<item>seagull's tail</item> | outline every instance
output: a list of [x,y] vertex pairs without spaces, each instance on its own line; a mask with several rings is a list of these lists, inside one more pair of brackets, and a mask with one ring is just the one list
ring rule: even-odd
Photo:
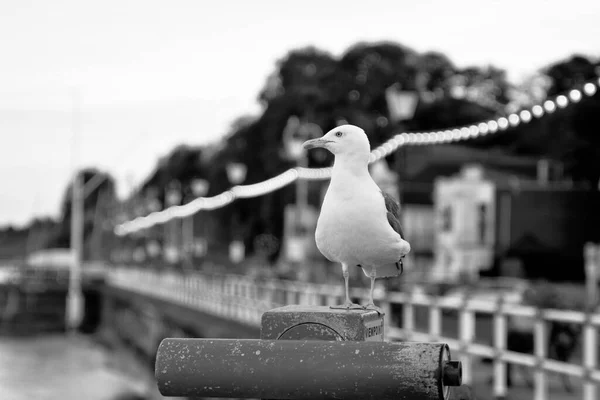
[[[400,258],[397,262],[379,266],[375,267],[376,278],[388,278],[400,276],[403,272],[403,260],[405,256],[409,253],[411,248],[409,242],[405,241],[404,239],[400,239],[401,243],[400,244]],[[362,268],[366,276],[369,277],[371,268],[367,267],[368,268]]]
[[[377,279],[382,278],[387,278],[396,277],[401,275],[403,271],[403,261],[402,259],[397,262],[390,264],[379,266],[375,269]],[[369,276],[367,271],[363,268],[365,275]]]

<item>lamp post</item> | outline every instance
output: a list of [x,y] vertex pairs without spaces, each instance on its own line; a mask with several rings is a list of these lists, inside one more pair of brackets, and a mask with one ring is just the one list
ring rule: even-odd
[[[298,162],[298,167],[308,167],[308,155],[303,149],[302,144],[307,140],[321,136],[323,133],[321,129],[317,124],[311,123],[304,123],[299,126],[297,134],[292,137],[291,142],[292,155]],[[308,181],[301,179],[297,179],[296,184],[296,225],[297,233],[301,236],[305,234],[303,226],[303,215],[307,207],[308,201]]]
[[[239,228],[239,215],[234,212],[232,219],[232,224],[231,228],[232,234],[232,239],[229,246],[229,256],[231,261],[238,263],[243,260],[245,251],[243,241],[238,236],[237,232]],[[238,185],[245,180],[247,172],[247,167],[245,164],[238,162],[231,162],[226,165],[226,172],[229,180],[232,185]]]
[[79,149],[79,139],[81,127],[81,99],[79,91],[73,91],[72,96],[73,103],[72,116],[72,149],[73,169],[71,213],[70,240],[71,260],[67,298],[66,321],[67,330],[72,333],[76,332],[83,318],[84,297],[82,292],[81,275],[84,241],[84,175],[77,170],[77,157]]
[[[177,242],[178,231],[177,226],[178,221],[175,219],[166,224],[167,232],[164,255],[168,263],[172,264],[176,263],[179,258]],[[173,180],[167,185],[165,197],[167,207],[181,204],[182,195],[181,197],[181,185],[179,181]]]
[[[417,107],[419,99],[419,92],[415,91],[407,91],[402,89],[400,83],[395,83],[395,84],[387,88],[385,93],[390,119],[395,123],[400,123],[412,119]],[[406,147],[402,145],[402,165],[399,169],[398,177],[400,182],[398,193],[401,207],[403,202],[403,195],[405,180],[404,171],[407,165],[406,160]]]
[[[186,255],[186,260],[191,260],[191,256],[193,252],[195,240],[194,227],[194,215],[191,215],[182,219],[182,246],[185,257]],[[196,198],[204,196],[208,190],[209,184],[207,180],[198,178],[191,181],[186,194],[185,202],[189,202]]]
[[82,291],[81,274],[84,240],[83,234],[84,222],[83,183],[83,175],[75,171],[72,187],[71,224],[70,246],[72,258],[67,298],[67,310],[66,314],[67,318],[66,324],[69,331],[74,332],[78,329],[83,317],[83,305],[84,300]]
[[[191,252],[190,250],[194,235],[194,226],[193,215],[182,217],[181,222],[181,233],[180,250],[182,261],[182,266],[191,269],[193,266],[193,261],[191,257]],[[181,204],[186,204],[194,199],[194,196],[190,187],[182,189],[182,200]]]
[[385,95],[390,117],[393,122],[397,122],[409,120],[413,117],[417,107],[419,98],[419,93],[415,91],[411,91],[403,90],[401,85],[399,83],[395,83],[386,89]]
[[[194,236],[192,244],[192,250],[195,256],[201,257],[205,255],[208,251],[207,230],[207,212],[205,211],[199,215],[201,221],[202,227],[202,234],[200,239],[198,239]],[[205,179],[195,179],[192,183],[192,190],[196,196],[200,197],[208,194],[210,187],[209,181]]]
[[[148,259],[147,264],[156,267],[157,260],[160,253],[160,248],[158,239],[162,233],[161,228],[157,227],[150,227],[145,232],[144,237],[145,241],[144,245],[146,254]],[[160,211],[161,207],[161,203],[159,199],[159,191],[156,187],[152,186],[146,189],[143,196],[144,210],[144,214],[148,214]]]
[[[286,241],[286,255],[289,261],[296,262],[301,262],[305,261],[307,246],[307,236],[305,220],[307,214],[308,204],[308,181],[301,179],[296,180],[295,206],[293,230],[288,231],[289,235]],[[321,136],[323,133],[319,125],[314,123],[301,121],[297,116],[291,116],[288,120],[286,127],[283,133],[284,146],[287,158],[295,161],[299,167],[308,167],[308,156],[301,145],[307,140]],[[300,269],[301,273],[307,278],[307,270]]]

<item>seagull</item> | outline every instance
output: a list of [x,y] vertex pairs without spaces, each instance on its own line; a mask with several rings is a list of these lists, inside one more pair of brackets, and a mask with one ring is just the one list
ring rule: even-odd
[[[370,143],[364,130],[354,125],[342,125],[329,131],[322,137],[303,142],[304,149],[323,148],[331,152],[335,156],[330,184],[327,190],[318,219],[315,234],[317,248],[329,261],[342,264],[346,301],[342,305],[330,306],[334,309],[370,309],[382,312],[374,303],[373,298],[375,279],[399,276],[403,270],[402,260],[410,250],[410,245],[404,238],[400,223],[400,206],[393,197],[382,191],[372,178],[368,169],[370,154]],[[349,294],[349,270],[350,266],[359,266],[371,281],[370,300],[366,306],[352,303]]]

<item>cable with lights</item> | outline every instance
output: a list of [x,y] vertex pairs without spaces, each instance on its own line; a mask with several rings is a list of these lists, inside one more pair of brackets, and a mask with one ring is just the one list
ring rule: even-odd
[[[427,132],[406,132],[397,134],[376,148],[371,152],[370,163],[378,161],[394,152],[400,147],[410,145],[428,145],[443,144],[468,140],[487,135],[497,133],[544,116],[566,107],[572,103],[578,103],[585,96],[591,97],[597,92],[600,85],[600,78],[586,83],[580,89],[571,89],[566,96],[562,94],[532,107],[497,119],[457,128]],[[150,228],[156,225],[165,223],[177,218],[186,218],[202,210],[214,210],[225,206],[240,198],[251,198],[261,196],[278,190],[300,179],[313,180],[329,179],[331,175],[331,167],[323,168],[315,168],[295,167],[264,181],[248,185],[238,185],[220,194],[210,197],[199,197],[184,205],[170,207],[164,210],[151,213],[145,216],[136,218],[116,226],[114,231],[116,235],[122,236]]]

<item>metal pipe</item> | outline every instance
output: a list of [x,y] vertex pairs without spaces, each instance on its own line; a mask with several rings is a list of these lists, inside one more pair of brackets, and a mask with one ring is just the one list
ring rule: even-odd
[[158,348],[155,369],[159,390],[165,396],[184,396],[244,398],[297,399],[376,399],[380,400],[404,398],[413,400],[448,399],[449,386],[459,386],[461,382],[461,366],[459,362],[450,360],[449,347],[444,343],[323,341],[232,339],[191,339],[169,338],[163,340]]

